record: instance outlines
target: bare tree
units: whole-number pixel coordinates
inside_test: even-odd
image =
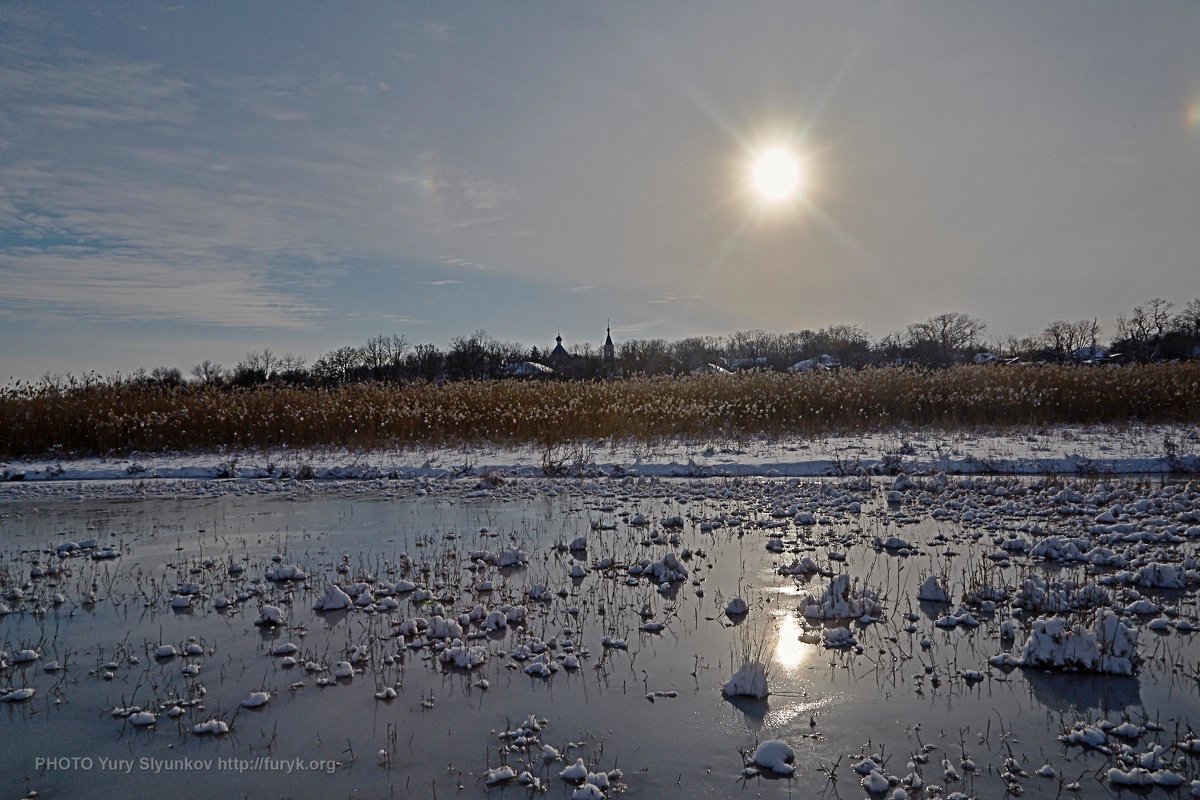
[[[631,339],[621,343],[617,352],[617,359],[620,371],[627,375],[642,374],[651,375],[665,373],[670,367],[670,346],[664,339],[651,339],[647,340]]]
[[[202,384],[208,386],[220,385],[225,380],[225,372],[221,364],[206,359],[201,362],[194,365],[191,369],[190,374]]]
[[[260,351],[248,351],[246,358],[237,365],[235,371],[241,380],[264,382],[269,380],[280,367],[280,360],[270,349],[265,347]]]
[[[987,345],[989,351],[994,353],[1002,358],[1010,358],[1018,356],[1022,352],[1023,346],[1023,342],[1014,335],[1009,334],[1004,336],[997,336],[991,339]]]
[[[389,366],[391,369],[394,377],[399,377],[404,358],[409,346],[408,340],[402,335],[394,334],[389,337],[387,347]]]
[[[1172,318],[1170,311],[1174,304],[1161,298],[1153,298],[1140,305],[1135,306],[1128,317],[1122,315],[1117,318],[1117,340],[1121,347],[1130,349],[1134,356],[1140,360],[1150,360],[1157,356],[1161,339],[1171,326]]]
[[[772,341],[772,335],[764,331],[755,329],[756,330],[737,331],[727,337],[726,342],[726,352],[729,360],[739,360],[763,358],[769,357],[774,349]]]
[[[1063,361],[1087,347],[1093,356],[1102,329],[1097,319],[1072,322],[1058,320],[1049,324],[1042,333],[1041,338],[1045,347],[1051,351],[1055,360]]]
[[[411,374],[431,381],[438,379],[442,376],[445,366],[445,355],[439,348],[432,344],[417,344],[411,353],[407,354],[404,360],[405,369]]]
[[[1146,341],[1162,335],[1167,329],[1171,320],[1170,309],[1174,306],[1171,302],[1158,298],[1152,298],[1143,304],[1135,306],[1128,317],[1118,316],[1118,336],[1138,341]]]
[[[377,373],[381,373],[383,369],[391,363],[389,338],[381,333],[368,339],[362,349],[363,365],[372,371],[374,377],[378,377]]]
[[[671,352],[675,371],[682,372],[689,372],[719,359],[722,348],[722,341],[717,337],[691,337],[674,342],[671,346]]]
[[[1159,298],[1152,298],[1146,302],[1147,314],[1154,337],[1161,337],[1169,330],[1172,318],[1171,310],[1175,306],[1172,302]]]
[[[906,332],[907,343],[917,357],[936,363],[949,363],[955,355],[975,348],[986,329],[986,322],[961,312],[947,312],[909,325]]]
[[[886,335],[878,341],[873,349],[875,364],[898,364],[905,363],[908,356],[902,335],[898,332],[893,332]]]
[[[500,376],[505,363],[520,359],[524,356],[524,349],[522,345],[501,343],[481,328],[469,335],[454,337],[445,356],[445,367],[452,376],[476,379]]]
[[[153,369],[150,374],[151,381],[163,386],[178,386],[182,384],[183,378],[181,370],[176,367],[170,367],[160,366]]]
[[[54,373],[47,371],[41,377],[39,381],[39,386],[41,390],[51,393],[57,394],[63,392],[67,387],[69,382],[67,374],[62,372]]]
[[[1054,359],[1058,361],[1064,360],[1070,351],[1068,347],[1069,325],[1065,320],[1056,320],[1047,325],[1042,334],[1042,339],[1047,347],[1053,354]]]
[[[806,357],[816,357],[826,354],[834,356],[845,365],[862,366],[868,361],[870,354],[870,346],[869,335],[866,329],[858,325],[836,324],[827,326],[815,332],[805,330],[802,347],[802,354]]]
[[[1195,298],[1188,302],[1184,309],[1177,314],[1173,322],[1175,329],[1186,335],[1194,337],[1200,337],[1200,298]]]
[[[406,338],[397,334],[389,335],[379,334],[368,339],[363,348],[364,366],[371,370],[372,377],[379,379],[386,377],[398,378],[405,354],[408,348],[408,342]]]
[[[347,346],[343,346],[327,353],[316,362],[313,367],[313,374],[320,379],[335,382],[346,382],[352,372],[364,365],[364,356],[362,348]]]
[[[298,373],[304,369],[306,362],[306,358],[288,351],[279,360],[278,370],[283,373]]]

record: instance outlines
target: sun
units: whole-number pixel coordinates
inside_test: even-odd
[[[754,159],[751,171],[751,181],[754,189],[761,200],[772,203],[785,201],[798,195],[802,189],[803,175],[801,162],[793,153],[783,147],[776,147],[764,151]]]

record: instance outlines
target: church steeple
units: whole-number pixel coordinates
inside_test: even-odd
[[[605,373],[611,377],[615,370],[615,347],[611,337],[611,325],[609,320],[606,320],[606,339],[604,343],[602,351]]]
[[[556,369],[559,369],[562,365],[571,362],[570,356],[562,345],[562,338],[560,332],[556,337],[556,345],[549,357]]]

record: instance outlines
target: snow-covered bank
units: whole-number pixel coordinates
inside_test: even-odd
[[[567,445],[552,448],[491,446],[356,452],[336,449],[203,453],[135,454],[126,458],[35,459],[0,463],[0,479],[3,483],[235,479],[352,480],[500,476],[531,477],[554,475],[694,477],[719,476],[804,477],[904,473],[1105,475],[1200,472],[1200,427],[1167,425],[1161,426],[1065,426],[1017,431],[897,431],[867,435],[801,439],[682,442],[653,445],[634,443]]]

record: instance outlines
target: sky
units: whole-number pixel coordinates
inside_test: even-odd
[[[477,3],[9,2],[0,5],[0,383],[58,372],[113,372],[213,359],[229,367],[261,346],[310,358],[381,332],[439,345],[478,329],[529,345],[601,343],[609,319],[614,339],[718,335],[753,327],[784,332],[854,322],[877,338],[933,314],[959,310],[985,319],[993,336],[1034,334],[1054,319],[1098,318],[1111,336],[1116,315],[1156,295],[1184,304],[1200,289],[1200,2],[798,2]],[[802,190],[787,202],[765,205],[748,179],[756,154],[782,146],[802,163]]]

